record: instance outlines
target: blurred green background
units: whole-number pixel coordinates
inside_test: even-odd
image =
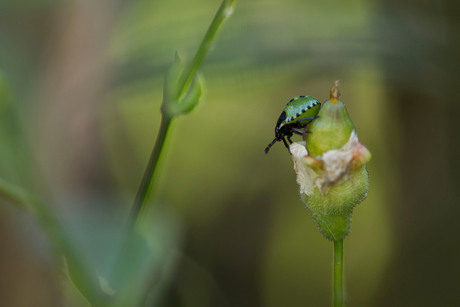
[[[459,130],[459,7],[457,0],[399,1],[395,0],[313,1],[239,0],[201,71],[206,80],[206,94],[196,111],[175,121],[157,187],[154,216],[161,216],[164,222],[153,235],[170,239],[177,258],[162,292],[162,306],[329,306],[332,271],[332,243],[324,239],[301,202],[291,161],[283,144],[277,144],[267,156],[262,151],[274,136],[274,125],[285,104],[296,95],[311,95],[325,102],[333,81],[340,78],[342,95],[362,141],[374,155],[369,165],[370,189],[368,198],[355,209],[351,232],[345,241],[345,269],[348,306],[452,306],[458,304],[460,241],[458,237],[460,149]],[[87,243],[87,238],[109,241],[113,230],[102,221],[126,218],[159,128],[163,77],[176,52],[190,60],[220,4],[220,0],[124,1],[103,0],[31,1],[1,0],[0,13],[0,177],[25,188],[75,222],[68,226],[81,236],[90,253],[98,254],[102,245]],[[0,208],[0,305],[5,306],[79,306],[83,303],[71,286],[65,284],[60,258],[53,255],[44,234],[28,214],[5,205]]]

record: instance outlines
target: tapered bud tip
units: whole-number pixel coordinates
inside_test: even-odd
[[[330,91],[330,102],[333,103],[338,103],[341,95],[339,88],[339,80],[336,80],[334,83],[334,84]]]
[[[313,121],[309,127],[310,133],[306,137],[306,147],[310,155],[315,156],[321,155],[327,151],[340,148],[348,141],[351,133],[354,129],[354,126],[343,102],[338,100],[335,102],[329,100],[324,102],[318,114],[319,117]]]

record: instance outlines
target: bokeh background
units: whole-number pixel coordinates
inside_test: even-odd
[[[198,109],[174,122],[154,199],[157,233],[176,255],[162,292],[161,306],[326,306],[330,304],[332,265],[332,243],[324,239],[301,202],[290,157],[279,143],[266,156],[262,151],[273,138],[274,125],[285,104],[295,95],[311,95],[325,102],[333,81],[340,78],[342,95],[362,141],[374,155],[369,165],[370,189],[368,198],[355,209],[351,232],[345,241],[345,269],[348,306],[453,306],[459,304],[460,244],[458,224],[460,155],[459,52],[459,3],[453,0],[358,0],[350,1],[284,0],[237,1],[234,14],[223,28],[201,71],[206,81],[206,94]],[[89,254],[97,255],[114,232],[110,221],[126,219],[159,127],[163,77],[176,53],[190,60],[220,4],[220,0],[122,1],[107,0],[27,1],[1,0],[0,5],[0,177],[27,189],[70,220],[68,224]],[[53,254],[46,237],[30,214],[5,204],[0,207],[0,305],[5,306],[79,306],[85,303],[65,278],[60,257]]]

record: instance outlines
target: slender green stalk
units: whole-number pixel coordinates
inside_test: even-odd
[[[343,239],[339,239],[334,241],[334,279],[333,290],[334,302],[333,307],[340,307],[344,306],[344,293],[343,270]]]
[[[180,97],[187,90],[191,83],[195,74],[201,65],[205,57],[212,45],[215,40],[216,35],[218,30],[225,20],[231,13],[234,2],[234,0],[224,0],[221,5],[217,12],[202,41],[193,59],[193,60],[179,80],[178,86]]]
[[[162,118],[160,128],[157,139],[152,152],[141,183],[136,196],[131,212],[131,217],[130,221],[133,225],[141,215],[142,211],[145,207],[145,204],[152,190],[158,170],[157,166],[160,159],[161,154],[163,151],[167,135],[170,130],[172,119],[167,117],[163,115]]]
[[[144,209],[146,203],[155,183],[158,172],[158,167],[160,158],[171,123],[175,116],[163,112],[163,115],[160,130],[154,147],[152,152],[142,180],[137,193],[131,212],[131,220],[130,218],[131,228],[138,221]],[[176,92],[175,98],[180,99],[188,90],[197,72],[216,37],[217,31],[232,11],[234,0],[224,0],[217,12],[196,53],[191,63],[186,68],[184,72],[179,77],[175,86]],[[174,101],[168,101],[168,97],[162,104],[174,104]]]
[[[158,135],[142,180],[137,192],[131,212],[128,231],[125,233],[125,237],[115,261],[115,265],[110,278],[113,282],[123,279],[123,269],[129,253],[130,245],[130,238],[134,230],[134,226],[140,221],[146,208],[150,194],[154,191],[158,176],[161,157],[164,155],[164,149],[167,138],[170,133],[173,120],[178,116],[189,112],[198,104],[201,93],[201,86],[196,74],[215,39],[217,31],[231,12],[234,0],[223,0],[222,4],[216,14],[195,55],[191,63],[184,67],[177,55],[174,63],[165,78],[163,101],[161,109],[162,113],[162,118]]]

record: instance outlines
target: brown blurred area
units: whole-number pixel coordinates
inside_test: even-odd
[[[356,207],[350,236],[345,241],[345,271],[348,306],[451,306],[459,304],[457,292],[460,250],[456,230],[460,199],[458,195],[460,142],[457,125],[460,110],[458,84],[460,41],[459,4],[453,0],[435,1],[291,1],[238,1],[233,15],[225,25],[201,72],[206,80],[207,93],[197,111],[176,120],[154,200],[158,207],[167,207],[183,227],[183,246],[178,248],[180,256],[161,306],[322,306],[330,304],[332,244],[322,237],[300,201],[290,159],[282,145],[276,145],[266,157],[262,151],[273,136],[274,124],[286,102],[295,95],[312,95],[324,102],[334,79],[341,79],[341,92],[362,141],[374,155],[369,167],[371,183],[368,199]],[[127,215],[159,127],[162,79],[177,49],[184,58],[190,59],[220,2],[212,0],[193,1],[24,1],[20,3],[7,0],[0,3],[0,177],[25,188],[60,212],[103,212]],[[55,255],[33,217],[0,201],[0,306],[79,306],[84,303],[65,280],[60,256]]]
[[[460,273],[460,267],[456,262],[460,252],[457,246],[458,239],[456,233],[457,218],[460,212],[460,197],[456,187],[460,182],[459,172],[460,140],[456,127],[457,119],[460,114],[460,95],[456,89],[459,79],[457,73],[460,68],[460,62],[456,57],[460,50],[460,45],[458,40],[459,30],[458,16],[459,4],[453,1],[438,2],[434,1],[408,2],[404,4],[397,1],[382,2],[383,11],[394,17],[396,27],[401,30],[397,39],[393,38],[383,31],[383,39],[390,39],[404,42],[405,56],[398,59],[394,56],[384,59],[386,69],[385,73],[394,80],[391,89],[398,104],[401,125],[400,134],[402,149],[400,153],[400,169],[399,173],[401,182],[400,203],[393,206],[392,218],[394,230],[398,235],[395,247],[396,253],[385,276],[385,283],[379,296],[380,301],[387,305],[431,306],[436,305],[454,306],[460,303],[456,293],[455,277]],[[393,60],[400,65],[395,66]]]

